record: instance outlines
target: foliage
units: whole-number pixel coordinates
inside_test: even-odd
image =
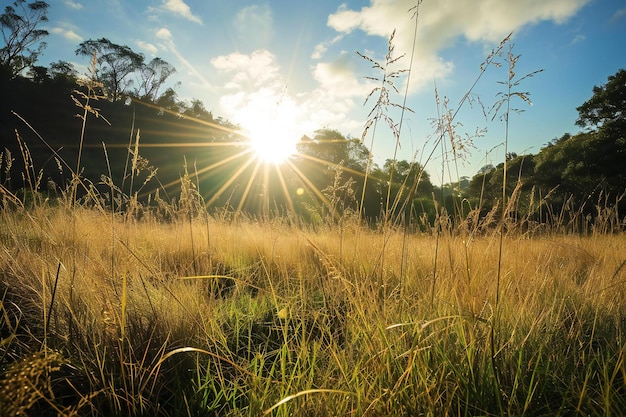
[[[598,201],[606,199],[619,203],[625,190],[626,178],[623,168],[623,162],[626,155],[626,126],[624,115],[624,103],[626,70],[619,70],[615,75],[609,76],[606,85],[593,88],[593,96],[577,109],[579,113],[578,124],[588,130],[572,135],[567,133],[549,143],[535,155],[527,155],[509,160],[507,170],[507,192],[511,193],[518,183],[523,183],[522,193],[533,190],[544,196],[551,195],[547,201],[553,211],[558,212],[564,209],[566,204],[572,204],[585,214],[595,212]],[[496,169],[486,166],[473,178],[465,196],[474,201],[481,201],[485,208],[490,209],[502,189],[502,163]],[[618,205],[623,208],[623,202]]]
[[[577,108],[579,115],[576,124],[582,127],[594,128],[605,134],[614,138],[623,137],[626,130],[626,70],[621,69],[615,74],[609,76],[606,84],[601,86],[594,86],[592,97],[587,101]]]
[[[0,76],[14,78],[28,68],[33,66],[46,46],[45,42],[41,41],[49,34],[47,30],[41,29],[41,25],[48,21],[47,14],[49,5],[44,1],[35,1],[28,3],[24,0],[15,0],[12,4],[5,7],[5,11],[0,17],[0,28],[3,37],[4,45],[0,50]]]
[[[159,90],[170,76],[176,72],[176,69],[166,61],[159,57],[155,57],[149,62],[141,66],[139,70],[140,81],[138,87],[134,92],[136,96],[143,100],[155,101],[159,96]]]
[[[96,79],[104,84],[105,90],[111,101],[117,101],[121,96],[123,92],[127,91],[133,81],[126,79],[129,75],[142,68],[144,61],[143,55],[135,52],[128,46],[116,44],[105,38],[94,40],[90,39],[82,42],[75,51],[76,55],[96,58],[97,66]]]

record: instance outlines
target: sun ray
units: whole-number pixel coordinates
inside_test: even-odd
[[[207,207],[211,206],[213,202],[218,199],[221,195],[245,170],[250,164],[256,160],[254,157],[251,157],[228,179],[205,205]]]
[[[246,187],[243,193],[237,208],[236,213],[239,213],[243,207],[244,204],[247,199],[250,190],[252,186],[253,182],[262,163],[263,162],[257,159],[256,162],[253,172],[250,177],[246,185]]]
[[[294,171],[299,178],[314,194],[329,210],[333,215],[333,217],[337,218],[337,215],[335,211],[330,202],[314,184],[290,161],[288,159],[286,162]]]
[[[364,172],[353,169],[352,168],[343,166],[343,165],[331,162],[306,154],[298,153],[297,156],[320,164],[329,167],[336,167],[341,169],[342,171],[354,174],[362,177],[366,176]]]
[[[275,167],[276,172],[278,177],[288,205],[289,210],[293,213],[295,213],[296,212],[293,204],[293,201],[289,192],[280,167]]]
[[[135,98],[130,98],[133,102],[167,113],[174,115],[182,119],[193,121],[200,124],[233,134],[242,135],[242,133],[229,127],[218,124],[204,120],[188,115],[181,113],[168,109],[162,107],[151,103],[145,102]]]
[[[255,182],[263,188],[259,193],[260,212],[267,216],[273,200],[279,210],[283,208],[295,214],[296,210],[287,180],[290,171],[310,191],[311,195],[336,218],[337,214],[326,197],[295,163],[299,160],[312,162],[311,168],[337,167],[353,175],[364,177],[363,172],[310,155],[298,152],[298,145],[306,138],[295,133],[298,127],[294,122],[297,109],[292,101],[279,99],[275,105],[256,107],[256,111],[248,111],[241,120],[243,128],[222,125],[183,114],[134,99],[134,102],[199,124],[198,130],[188,129],[176,131],[176,137],[182,139],[182,142],[157,143],[142,143],[141,148],[190,148],[229,148],[246,147],[240,151],[235,150],[233,155],[229,150],[220,160],[220,153],[212,154],[212,163],[195,171],[199,183],[213,172],[226,172],[226,177],[219,175],[213,178],[223,178],[223,182],[211,182],[215,188],[205,200],[205,207],[211,207],[230,188],[235,187],[242,191],[233,192],[239,201],[235,200],[237,214],[248,207]],[[228,141],[207,141],[207,132],[203,127],[224,132],[228,135]],[[164,184],[159,183],[165,192],[180,183],[180,178]],[[177,127],[176,122],[163,121]],[[160,133],[158,128],[153,128],[155,133]],[[128,146],[118,145],[124,148]]]
[[[246,142],[207,142],[203,143],[195,142],[183,142],[161,143],[141,143],[139,148],[171,148],[194,147],[200,148],[203,147],[229,147],[227,146],[238,147],[245,146]],[[128,144],[112,144],[107,146],[107,148],[128,148]],[[93,148],[102,148],[102,144],[85,144],[84,147]],[[245,152],[248,153],[252,151],[248,148]],[[147,133],[142,130],[142,134]]]
[[[265,163],[263,171],[263,196],[262,200],[263,206],[263,214],[265,215],[269,213],[269,164]]]
[[[245,155],[251,153],[251,149],[246,149],[236,154],[224,159],[209,166],[203,168],[197,171],[197,174],[200,175],[217,168]],[[170,182],[162,186],[167,189],[181,182],[179,178]]]

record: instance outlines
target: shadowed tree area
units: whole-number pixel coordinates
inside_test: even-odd
[[[0,17],[0,24],[4,45],[0,50],[0,76],[13,79],[25,70],[33,66],[47,45],[43,40],[49,33],[40,26],[48,21],[47,15],[49,4],[44,1],[35,1],[28,3],[24,0],[17,0],[5,7],[4,12]]]

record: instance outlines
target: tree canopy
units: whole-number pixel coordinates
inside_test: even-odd
[[[42,40],[49,34],[47,30],[41,28],[42,23],[49,21],[47,15],[49,5],[44,1],[35,1],[28,3],[24,0],[15,0],[12,4],[5,7],[5,11],[0,17],[0,29],[3,37],[4,47],[0,48],[0,70],[10,78],[14,78],[26,69],[30,68],[34,65],[45,48],[47,44]]]
[[[144,55],[134,52],[131,48],[125,45],[119,45],[110,41],[106,38],[101,38],[97,40],[90,39],[81,43],[75,52],[78,56],[96,57],[97,69],[96,78],[103,83],[107,93],[112,102],[118,100],[123,92],[134,82],[128,79],[129,75],[140,69],[144,62]]]
[[[594,86],[592,97],[576,109],[580,113],[576,124],[585,128],[589,127],[605,131],[611,131],[624,136],[626,117],[626,70],[621,69],[614,75],[609,76],[606,84],[601,86]]]

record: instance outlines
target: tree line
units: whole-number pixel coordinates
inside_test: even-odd
[[[591,97],[577,108],[579,116],[575,123],[584,130],[574,135],[567,133],[548,142],[537,154],[519,155],[512,153],[507,156],[507,180],[509,196],[517,187],[518,198],[527,203],[518,206],[518,215],[534,214],[537,220],[546,221],[555,216],[582,217],[600,215],[603,209],[612,208],[624,214],[626,182],[626,70],[620,69],[616,74],[608,76],[606,84],[593,87]],[[475,205],[480,205],[488,210],[499,201],[502,189],[504,164],[484,166],[470,181],[462,194]],[[534,198],[535,202],[542,201],[545,209],[540,219],[537,203],[534,208],[538,212],[532,213],[528,202]]]

